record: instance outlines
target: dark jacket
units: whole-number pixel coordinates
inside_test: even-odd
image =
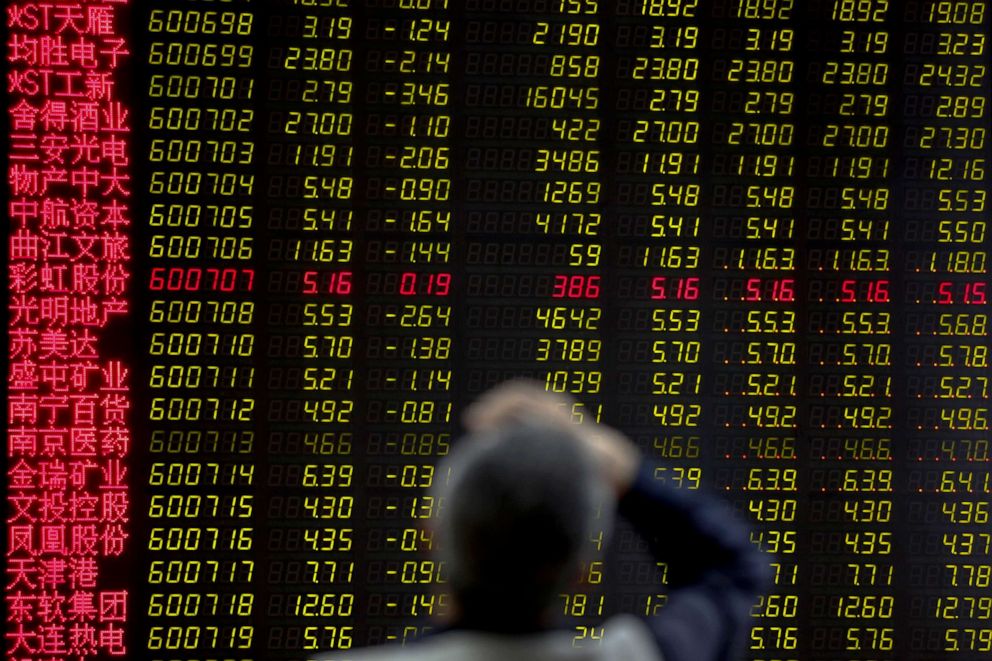
[[[605,620],[603,642],[594,646],[572,647],[573,632],[556,630],[520,635],[507,635],[456,626],[405,646],[392,645],[353,651],[334,651],[314,658],[329,661],[726,661],[736,657],[749,624],[750,606],[772,581],[768,559],[750,543],[749,530],[724,502],[709,495],[667,487],[654,479],[655,466],[644,461],[631,488],[619,501],[618,510],[645,539],[656,561],[668,563],[669,601],[657,616],[641,619],[626,614]]]

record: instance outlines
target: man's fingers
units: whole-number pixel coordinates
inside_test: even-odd
[[[467,408],[463,416],[463,421],[467,429],[474,431],[488,429],[503,423],[514,421],[537,420],[548,423],[569,422],[567,409],[571,402],[570,399],[545,391],[542,385],[534,381],[522,380],[508,382],[489,391]]]

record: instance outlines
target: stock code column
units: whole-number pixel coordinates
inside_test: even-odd
[[[264,38],[258,69],[265,68],[258,93],[266,103],[258,131],[265,134],[264,171],[258,202],[265,230],[259,281],[265,290],[258,322],[264,322],[262,341],[265,415],[258,425],[265,440],[257,452],[259,481],[264,480],[264,506],[260,505],[258,587],[257,613],[265,618],[265,634],[257,636],[257,648],[268,658],[299,658],[302,650],[346,648],[352,645],[360,541],[354,524],[363,501],[357,492],[354,433],[358,407],[353,390],[356,380],[355,351],[356,306],[352,303],[355,213],[353,82],[355,22],[348,2],[314,3],[282,2],[256,8],[256,20]]]
[[[195,658],[215,649],[234,650],[233,655],[248,654],[255,641],[251,618],[257,605],[251,586],[256,570],[253,487],[258,479],[253,459],[258,448],[253,427],[258,413],[254,397],[255,303],[250,299],[257,286],[253,267],[255,215],[251,199],[256,183],[251,170],[256,156],[253,111],[247,107],[256,92],[250,73],[255,54],[249,41],[256,27],[253,15],[230,5],[223,10],[192,5],[174,9],[154,8],[136,18],[148,36],[139,55],[148,79],[139,127],[146,138],[141,147],[147,159],[146,200],[138,248],[149,269],[140,289],[147,291],[147,305],[142,311],[149,331],[138,342],[139,355],[147,356],[148,402],[142,417],[150,440],[148,470],[140,474],[148,533],[133,538],[144,547],[139,608],[147,623],[135,639],[151,658],[173,658],[178,650]]]
[[[904,463],[908,501],[907,576],[911,596],[907,605],[910,630],[901,642],[916,658],[977,659],[992,653],[992,522],[992,481],[990,440],[989,281],[989,158],[990,96],[989,51],[990,7],[986,1],[965,2],[909,2],[904,11],[905,94],[902,111],[905,121],[905,187],[899,201],[905,221],[899,236],[905,247],[905,368],[908,376],[900,388],[908,401],[905,424],[909,447]]]

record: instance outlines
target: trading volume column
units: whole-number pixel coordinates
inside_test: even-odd
[[[536,341],[534,352],[526,357],[537,361],[537,375],[548,391],[569,393],[581,401],[570,411],[575,421],[602,419],[603,301],[609,294],[600,269],[603,256],[601,213],[603,198],[602,155],[603,52],[601,44],[606,3],[586,0],[579,2],[549,3],[548,13],[532,13],[530,45],[535,66],[527,83],[516,91],[525,95],[527,112],[550,122],[551,132],[539,131],[533,137],[534,149],[519,149],[520,162],[529,164],[536,187],[531,198],[534,226],[528,230],[533,238],[517,246],[507,241],[503,245],[518,250],[508,261],[532,265],[541,278],[552,277],[550,297],[536,288],[537,307],[527,309],[533,316]],[[585,542],[595,552],[581,569],[580,585],[573,591],[559,594],[561,611],[575,626],[574,645],[591,645],[604,634],[599,624],[604,608],[602,552],[607,531],[596,529]],[[585,233],[577,229],[584,223],[590,223]]]
[[[459,126],[466,145],[464,150],[465,270],[467,389],[474,394],[510,376],[529,376],[543,381],[549,390],[573,393],[584,402],[573,409],[574,418],[599,418],[603,352],[601,299],[608,295],[600,272],[602,215],[600,87],[602,37],[600,2],[588,0],[542,2],[525,0],[513,3],[465,2],[465,47],[462,64],[465,113]],[[593,625],[605,603],[596,585],[603,580],[598,558],[583,569],[585,584],[576,592],[560,594],[560,613],[578,619],[577,644],[589,644],[603,632]],[[595,534],[588,544],[602,548],[603,536]]]

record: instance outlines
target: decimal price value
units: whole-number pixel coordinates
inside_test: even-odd
[[[740,300],[745,301],[795,302],[795,280],[791,278],[776,279],[748,278],[745,284],[746,291]]]
[[[303,286],[302,293],[309,295],[324,294],[347,295],[352,293],[353,275],[352,271],[335,271],[329,272],[305,271],[303,275]]]
[[[958,283],[945,281],[939,283],[937,296],[933,303],[941,305],[965,304],[972,305],[987,305],[987,284],[981,281]]]
[[[815,281],[810,283],[810,299],[820,302],[849,303],[890,303],[890,280],[864,280],[846,279],[839,282],[835,281]]]
[[[452,278],[451,274],[446,272],[434,273],[403,272],[400,277],[398,293],[402,296],[446,296],[450,295]]]
[[[699,277],[677,277],[669,278],[665,276],[657,276],[652,279],[651,288],[651,300],[699,300]]]

